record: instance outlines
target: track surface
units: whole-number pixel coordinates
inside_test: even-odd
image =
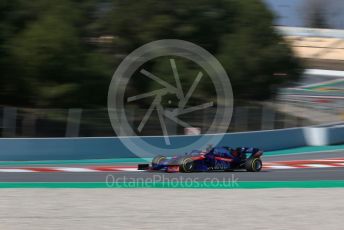
[[[10,230],[46,230],[75,229],[90,230],[99,229],[103,230],[142,229],[148,230],[155,229],[173,230],[190,229],[227,229],[244,230],[251,229],[264,230],[268,229],[279,230],[291,229],[296,230],[306,230],[343,229],[343,213],[344,201],[343,197],[344,189],[299,189],[290,189],[238,190],[234,189],[225,190],[221,189],[212,190],[194,189],[89,189],[30,189],[0,189],[0,203],[1,229]]]
[[[119,182],[148,181],[158,182],[178,180],[179,181],[185,181],[192,180],[197,182],[208,181],[228,181],[232,180],[241,181],[290,181],[325,180],[344,180],[344,167],[338,168],[298,169],[287,170],[283,169],[268,170],[266,169],[258,173],[250,173],[245,171],[235,172],[218,172],[196,173],[191,173],[187,174],[183,173],[175,173],[171,174],[155,172],[65,172],[51,173],[47,172],[41,173],[0,173],[0,182],[105,182],[108,180]],[[266,157],[262,160],[265,162],[277,161],[298,160],[320,159],[327,158],[338,158],[344,156],[344,152],[329,152],[327,153],[313,153],[293,155]]]

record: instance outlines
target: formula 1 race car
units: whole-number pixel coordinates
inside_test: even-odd
[[[262,168],[262,162],[260,158],[264,152],[257,148],[252,148],[242,147],[234,149],[225,146],[223,147],[217,147],[211,148],[205,151],[194,150],[181,156],[177,156],[170,158],[159,155],[153,158],[151,165],[147,164],[138,164],[138,170],[145,170],[173,172],[195,172],[218,171],[232,171],[238,169],[245,169],[250,172],[259,172]]]

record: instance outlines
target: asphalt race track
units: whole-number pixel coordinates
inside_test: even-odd
[[[3,172],[0,173],[0,182],[106,182],[110,177],[110,181],[123,182],[144,181],[163,182],[176,180],[181,181],[191,180],[200,182],[203,181],[227,181],[231,180],[244,181],[298,181],[333,180],[344,180],[344,164],[343,167],[330,168],[313,168],[291,169],[264,169],[260,172],[256,173],[252,173],[244,171],[230,172],[217,172],[195,173],[179,173],[141,172],[137,171],[133,172],[43,172],[39,173]],[[263,158],[263,162],[295,160],[303,160],[331,158],[338,158],[343,157],[344,152],[325,152],[323,153],[314,153],[266,157]]]

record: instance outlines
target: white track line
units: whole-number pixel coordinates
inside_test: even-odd
[[[277,169],[294,169],[298,168],[298,167],[283,165],[268,165],[270,166],[265,166],[262,168]]]
[[[34,172],[36,171],[26,169],[22,169],[10,168],[6,169],[8,168],[4,169],[0,169],[0,172]]]
[[[303,164],[300,166],[304,166],[312,168],[323,168],[336,167],[336,166],[328,164]]]
[[[144,170],[139,170],[136,168],[116,168],[117,170],[122,171],[132,171],[133,172],[138,171],[142,171]]]

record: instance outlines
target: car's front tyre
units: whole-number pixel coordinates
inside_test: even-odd
[[[166,159],[166,157],[161,155],[159,155],[155,156],[152,160],[152,168],[155,169],[159,169],[159,165],[162,164],[160,163]]]
[[[192,172],[194,169],[194,162],[192,158],[190,157],[185,157],[181,159],[180,164],[180,171],[183,172]]]

